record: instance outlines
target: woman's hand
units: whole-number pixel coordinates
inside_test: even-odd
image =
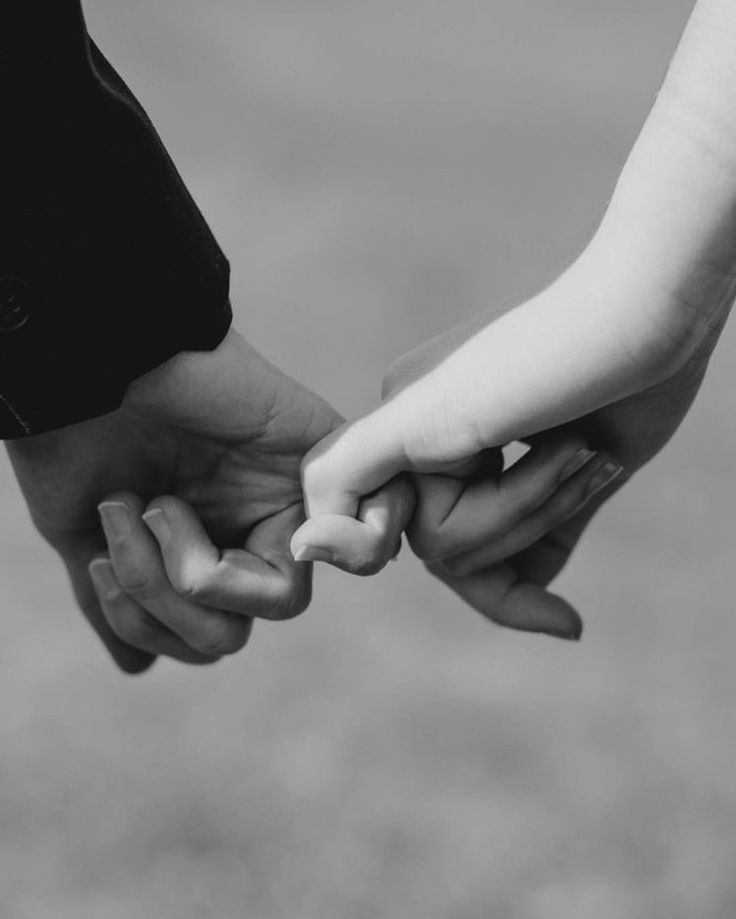
[[[412,472],[417,498],[416,511],[407,531],[412,548],[435,574],[475,608],[497,622],[517,628],[576,636],[574,615],[566,603],[544,590],[566,561],[581,532],[602,502],[662,448],[677,428],[695,396],[726,314],[725,310],[706,318],[689,304],[663,300],[657,291],[633,284],[631,290],[608,272],[601,251],[593,246],[576,265],[544,293],[493,322],[482,316],[471,328],[458,329],[408,354],[387,374],[382,404],[372,413],[330,435],[305,457],[303,473],[309,518],[291,541],[296,550],[307,544],[339,556],[335,520],[342,518],[342,534],[360,499],[401,473]],[[477,466],[490,450],[516,440],[531,442],[531,452],[503,475],[485,461],[485,475]],[[573,475],[565,478],[551,451],[585,448],[595,452]]]
[[[408,532],[413,546],[433,571],[476,608],[500,622],[524,628],[559,626],[566,610],[543,589],[560,569],[596,508],[637,469],[658,452],[679,425],[697,391],[736,290],[736,7],[732,0],[699,0],[657,101],[626,164],[601,227],[583,256],[548,290],[494,322],[482,316],[473,327],[456,330],[406,356],[388,375],[380,408],[329,437],[305,458],[304,479],[310,519],[296,534],[291,545],[303,552],[305,543],[332,552],[336,514],[349,519],[363,496],[405,470],[414,473],[419,505]],[[581,439],[600,455],[552,494],[532,488],[514,501],[508,475],[482,482],[467,478],[482,452],[512,441],[551,436]],[[584,494],[577,509],[568,498],[578,482]]]

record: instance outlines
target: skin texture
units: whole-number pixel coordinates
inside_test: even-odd
[[[123,671],[144,671],[160,653],[191,663],[209,663],[242,647],[249,637],[252,618],[285,619],[300,613],[310,600],[311,565],[294,562],[288,542],[304,516],[299,472],[303,454],[341,423],[341,417],[326,402],[273,367],[233,331],[214,353],[182,354],[133,384],[121,409],[107,416],[7,446],[35,525],[64,561],[80,608]],[[355,568],[381,566],[395,549],[409,494],[405,486],[395,485],[376,499],[384,513],[367,503],[368,521],[356,541]],[[97,508],[102,499],[102,524]]]
[[[418,509],[407,530],[413,548],[433,572],[474,607],[498,622],[522,628],[560,615],[560,600],[544,589],[563,565],[598,506],[666,445],[694,400],[736,291],[736,6],[729,0],[699,0],[659,96],[623,170],[602,225],[580,258],[549,289],[498,319],[484,314],[468,327],[454,330],[404,356],[386,376],[383,401],[375,411],[332,435],[305,458],[303,473],[309,519],[292,540],[293,550],[316,543],[329,553],[329,520],[352,517],[361,497],[399,473],[413,473]],[[521,496],[500,527],[498,509],[482,499],[493,496],[494,477],[483,483],[466,476],[483,453],[514,440],[541,442],[551,437],[578,438],[606,457],[587,494],[588,502],[569,510],[563,523],[553,496],[542,508]]]
[[[600,282],[595,287],[599,308],[591,313],[584,275],[602,278],[581,262],[566,279],[494,324],[454,331],[404,357],[386,378],[384,403],[370,415],[340,429],[306,456],[303,473],[310,518],[291,541],[294,548],[310,542],[325,545],[328,515],[350,514],[355,496],[378,486],[385,477],[406,471],[412,472],[418,507],[407,531],[412,548],[426,563],[429,570],[477,610],[500,624],[558,635],[565,627],[568,604],[545,589],[565,564],[587,524],[603,502],[664,447],[678,427],[696,395],[727,313],[704,322],[692,313],[657,313],[670,324],[657,326],[646,309],[606,311]],[[507,511],[499,500],[497,476],[463,475],[462,466],[509,440],[529,440],[540,450],[551,442],[585,444],[598,454],[575,475],[577,504],[559,488],[543,502],[512,492]],[[473,395],[498,391],[511,394],[503,403]],[[578,356],[579,341],[585,342],[585,356]],[[530,339],[529,327],[544,331]],[[586,361],[595,374],[586,378]],[[455,466],[452,475],[437,472]],[[516,355],[512,365],[505,360],[508,354]],[[596,328],[606,329],[596,339]]]
[[[183,355],[134,384],[122,408],[108,417],[9,447],[36,525],[67,562],[79,604],[125,670],[143,670],[157,652],[192,662],[206,662],[237,649],[248,639],[251,617],[286,618],[305,608],[309,594],[309,560],[325,560],[361,575],[375,572],[396,552],[405,523],[412,545],[433,572],[490,619],[518,628],[577,638],[581,623],[569,604],[545,590],[600,503],[662,448],[682,420],[696,393],[733,298],[736,269],[736,54],[736,6],[729,0],[700,0],[656,105],[624,169],[602,227],[582,257],[548,290],[494,322],[487,316],[407,355],[386,377],[383,402],[373,413],[344,428],[332,408],[269,365],[234,334],[212,355]],[[529,456],[504,472],[498,448],[514,439],[531,444]],[[304,523],[297,468],[306,453],[302,471],[309,520]],[[102,496],[103,534],[95,507]]]

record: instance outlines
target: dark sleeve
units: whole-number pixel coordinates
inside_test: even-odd
[[[230,325],[229,266],[141,106],[87,35],[79,0],[0,0],[0,439],[38,434],[116,409],[131,381],[183,350],[211,350],[223,339]]]

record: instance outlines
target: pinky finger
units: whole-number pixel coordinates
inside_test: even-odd
[[[216,662],[219,658],[205,655],[193,650],[178,637],[150,615],[123,590],[118,581],[111,562],[105,558],[97,558],[89,564],[89,573],[106,620],[114,633],[126,644],[152,654],[167,656],[185,663],[194,664],[207,664]]]

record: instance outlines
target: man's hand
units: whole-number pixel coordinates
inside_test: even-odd
[[[290,538],[304,518],[299,471],[304,454],[343,421],[326,402],[276,369],[232,331],[213,353],[183,353],[132,384],[122,407],[113,414],[7,446],[36,527],[59,553],[68,569],[78,604],[121,668],[131,673],[145,670],[159,653],[192,663],[208,663],[239,649],[247,640],[253,616],[281,620],[300,613],[310,600],[311,565],[294,562],[289,549]],[[388,510],[363,527],[354,567],[380,565],[393,552],[406,514],[400,501],[384,501]]]

